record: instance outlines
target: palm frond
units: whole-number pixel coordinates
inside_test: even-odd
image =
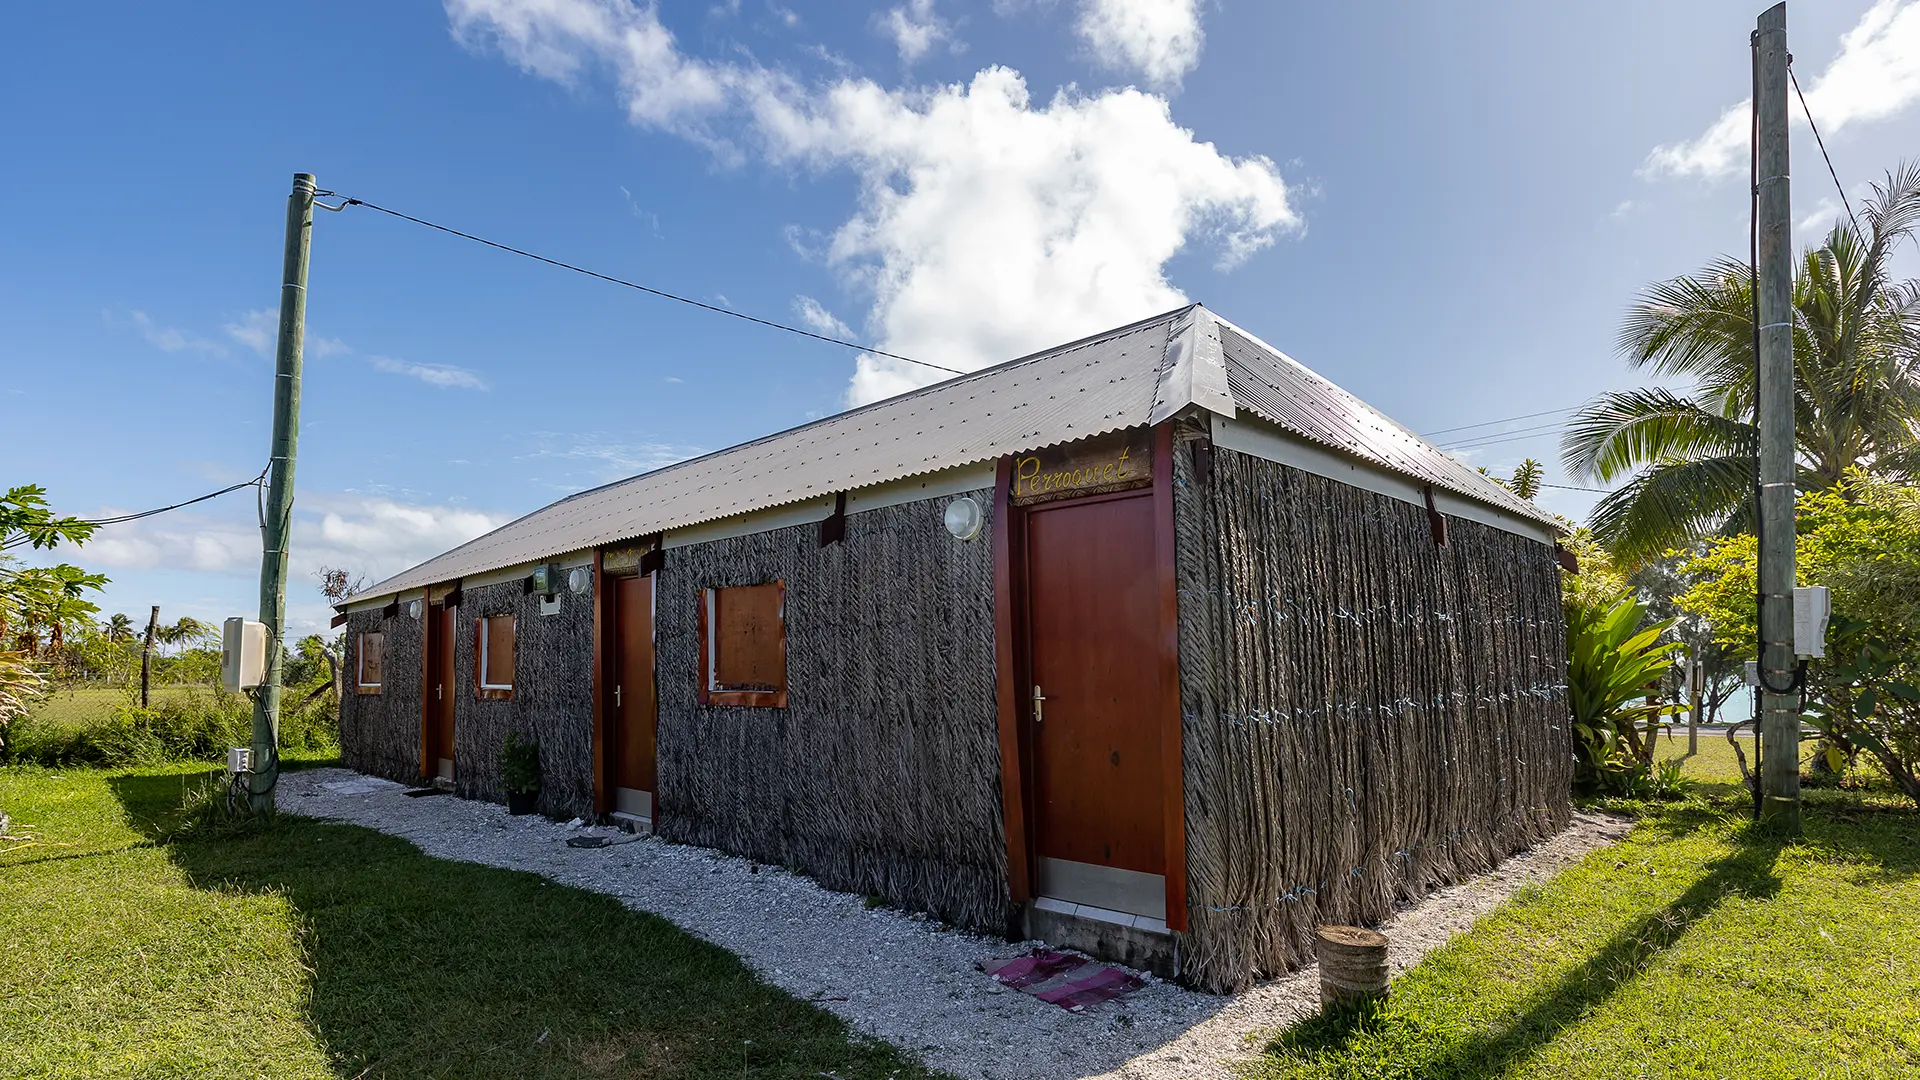
[[[1753,455],[1757,436],[1752,425],[1720,414],[1693,400],[1659,387],[1607,393],[1586,405],[1572,417],[1562,443],[1562,463],[1579,478],[1609,482],[1636,469],[1659,462],[1708,456]]]
[[[1750,454],[1658,463],[1642,471],[1628,485],[1608,495],[1593,509],[1592,528],[1597,537],[1622,561],[1633,563],[1656,557],[1665,550],[1688,543],[1715,532],[1753,500],[1757,460]]]

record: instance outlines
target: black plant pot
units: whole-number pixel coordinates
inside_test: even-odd
[[[527,815],[535,812],[538,796],[538,791],[523,792],[509,791],[507,795],[507,804],[510,814],[516,816]]]

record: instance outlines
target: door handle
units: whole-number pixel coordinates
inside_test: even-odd
[[[1036,724],[1043,721],[1043,704],[1046,699],[1042,692],[1041,687],[1034,685],[1032,692],[1032,707],[1033,719]]]
[[[614,696],[616,708],[621,707],[621,687],[616,684]]]
[[[443,694],[444,684],[436,684],[436,700],[443,700]]]

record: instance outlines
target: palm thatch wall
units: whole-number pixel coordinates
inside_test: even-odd
[[[543,764],[539,812],[560,817],[593,815],[591,740],[592,596],[560,594],[557,614],[541,615],[541,596],[525,594],[520,580],[466,588],[455,618],[455,662],[446,684],[455,697],[455,791],[465,797],[504,801],[499,752],[509,731],[518,731],[538,741]],[[347,670],[354,670],[359,632],[383,632],[383,687],[376,695],[347,694],[341,710],[342,762],[355,770],[407,783],[420,781],[422,671],[425,619],[412,619],[401,605],[401,614],[386,620],[378,608],[349,614]],[[515,687],[511,700],[480,700],[474,690],[474,626],[476,618],[501,614],[516,615]]]
[[[821,548],[818,525],[809,524],[667,550],[655,587],[659,711],[656,827],[665,837],[799,869],[832,888],[869,894],[970,927],[1002,931],[1008,925],[1009,895],[1000,793],[993,637],[993,562],[990,542],[955,540],[942,525],[945,498],[850,514],[843,541]],[[698,704],[696,611],[702,589],[785,580],[789,707],[706,707]],[[972,496],[990,508],[990,490]]]
[[[421,650],[423,646],[423,621],[407,617],[404,610],[392,619],[383,618],[380,608],[353,612],[348,617],[345,655],[346,691],[340,707],[340,735],[343,764],[358,771],[408,783],[418,782],[420,771]],[[352,672],[358,671],[358,649],[361,633],[382,633],[382,687],[378,694],[356,694]]]
[[[455,791],[459,796],[501,802],[505,800],[500,754],[508,733],[515,730],[539,743],[542,785],[537,807],[540,813],[558,817],[590,817],[594,814],[591,717],[592,609],[591,594],[558,593],[559,612],[541,614],[542,596],[525,593],[521,580],[464,589],[456,620],[455,671],[448,684],[459,688],[455,717]],[[514,688],[510,700],[482,700],[475,694],[475,620],[504,613],[516,616]]]
[[[1549,545],[1454,517],[1445,547],[1435,545],[1425,509],[1251,456],[1215,449],[1211,481],[1198,487],[1188,452],[1174,454],[1189,910],[1183,946],[1185,978],[1206,989],[1229,991],[1310,960],[1312,929],[1322,923],[1377,924],[1400,902],[1484,869],[1566,826],[1570,816],[1565,644],[1554,551]]]

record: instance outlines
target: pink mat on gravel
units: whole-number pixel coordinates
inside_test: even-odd
[[[982,969],[998,982],[1073,1012],[1139,989],[1146,984],[1143,980],[1121,969],[1095,963],[1083,958],[1052,951],[1039,951],[1032,954],[983,964]]]

